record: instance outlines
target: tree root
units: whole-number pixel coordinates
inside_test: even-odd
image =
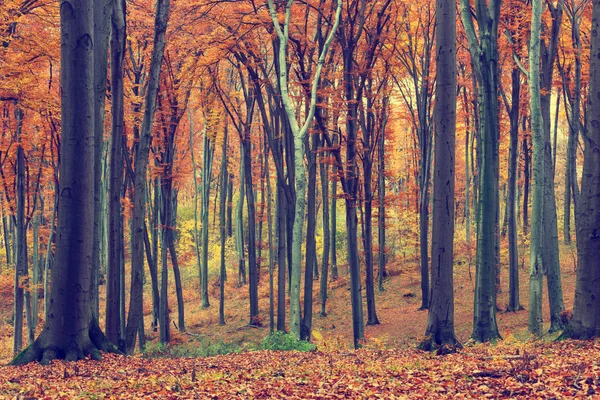
[[[50,336],[49,331],[44,330],[34,342],[22,351],[13,359],[9,365],[16,366],[25,364],[36,361],[43,365],[49,365],[52,360],[59,359],[63,359],[67,361],[75,361],[85,359],[88,355],[92,359],[98,361],[101,359],[101,352],[122,354],[119,350],[112,345],[105,336],[95,319],[92,319],[89,326],[88,335],[80,340],[61,345],[56,345]]]

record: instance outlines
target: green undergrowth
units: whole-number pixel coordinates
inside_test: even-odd
[[[280,332],[274,332],[263,338],[260,344],[243,342],[225,342],[223,341],[213,342],[206,338],[202,337],[195,338],[184,343],[168,345],[158,342],[148,342],[142,354],[145,358],[199,358],[253,351],[263,350],[284,351],[295,351],[308,352],[316,349],[316,345],[306,341],[298,340],[291,334]]]

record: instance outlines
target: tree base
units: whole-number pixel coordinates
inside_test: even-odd
[[[443,355],[455,353],[463,347],[461,343],[452,335],[438,342],[433,336],[428,336],[418,345],[418,349],[429,352],[435,351],[437,355]]]
[[[67,361],[75,361],[84,359],[88,356],[95,360],[100,360],[101,356],[100,352],[104,352],[122,354],[119,350],[115,348],[105,336],[95,319],[92,319],[89,326],[88,335],[83,337],[64,346],[57,346],[51,338],[47,330],[43,331],[37,339],[14,358],[9,365],[14,366],[22,365],[36,361],[43,365],[49,365],[52,360],[59,359],[63,359]]]

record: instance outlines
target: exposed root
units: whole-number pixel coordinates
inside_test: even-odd
[[[34,342],[15,357],[9,365],[17,366],[36,361],[43,365],[49,365],[53,359],[63,359],[67,361],[75,361],[84,359],[89,356],[91,359],[99,361],[101,358],[101,352],[120,353],[108,340],[98,325],[96,320],[92,319],[87,336],[78,341],[72,341],[68,344],[62,347],[55,345],[49,336],[48,331],[43,331],[40,335]]]

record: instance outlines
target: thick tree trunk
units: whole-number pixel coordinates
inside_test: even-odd
[[[531,121],[533,146],[533,168],[534,174],[530,250],[530,280],[529,303],[529,315],[528,328],[531,333],[540,337],[542,333],[542,293],[543,271],[543,219],[544,201],[549,201],[544,196],[545,159],[548,155],[545,150],[541,103],[540,80],[540,69],[538,63],[531,63],[529,74]],[[530,60],[538,60],[540,56],[540,45],[542,0],[534,0],[532,7],[531,37],[529,55]]]
[[[434,183],[433,204],[431,282],[432,286],[431,301],[429,308],[426,338],[421,347],[428,350],[444,345],[461,347],[454,333],[453,249],[454,227],[454,192],[456,109],[456,29],[456,2],[452,0],[436,0],[436,25],[437,29],[436,42],[437,55],[436,60],[436,104],[434,113],[435,123],[435,155],[433,179]]]
[[[72,361],[81,359],[90,354],[96,359],[100,357],[98,350],[111,350],[110,346],[92,316],[92,299],[90,295],[92,276],[93,232],[88,228],[94,224],[94,70],[93,14],[94,5],[91,0],[73,0],[61,2],[61,60],[62,134],[61,138],[60,191],[56,248],[56,262],[52,272],[52,283],[47,318],[42,332],[35,342],[13,360],[13,364],[20,364],[40,359],[44,365],[57,357]]]
[[[598,282],[600,278],[600,219],[600,154],[599,150],[600,142],[600,63],[600,36],[596,34],[591,36],[590,67],[590,78],[587,111],[588,122],[584,131],[584,159],[581,189],[576,209],[578,264],[573,315],[563,336],[577,339],[588,339],[600,336],[600,286]],[[592,22],[591,31],[597,33],[600,29],[600,0],[593,0]]]

